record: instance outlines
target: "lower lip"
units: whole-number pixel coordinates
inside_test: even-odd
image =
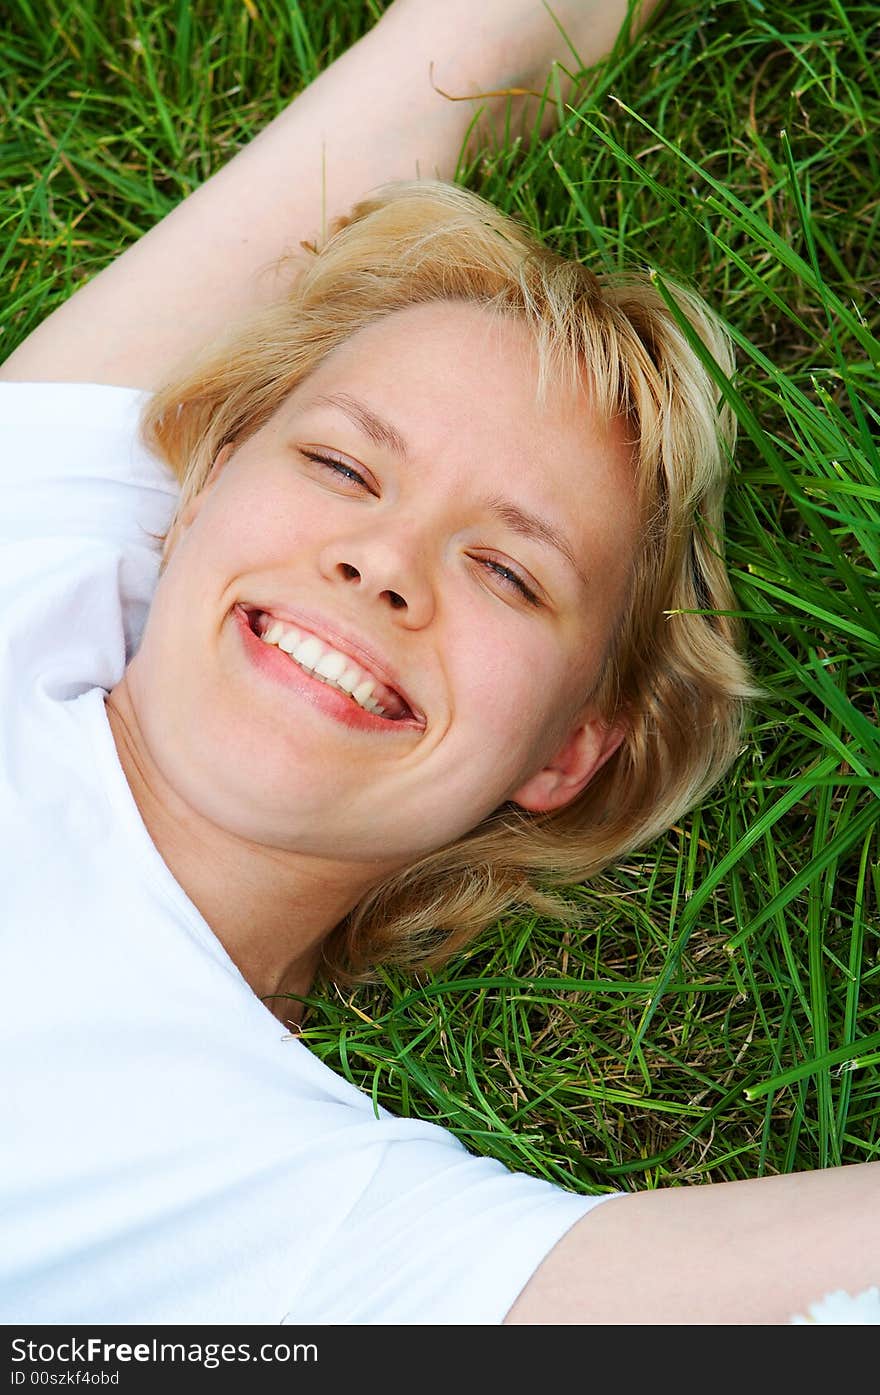
[[[246,612],[237,604],[233,609],[233,616],[241,637],[246,655],[257,669],[273,682],[297,694],[325,714],[351,729],[388,734],[416,729],[415,723],[408,719],[392,721],[368,712],[340,691],[311,676],[276,646],[266,643],[252,632]]]

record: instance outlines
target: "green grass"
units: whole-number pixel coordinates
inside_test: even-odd
[[[731,774],[680,826],[573,896],[589,913],[588,931],[564,934],[556,924],[510,918],[440,973],[411,980],[387,974],[378,987],[310,998],[302,1037],[314,1052],[390,1109],[440,1121],[476,1150],[576,1189],[632,1188],[744,1177],[878,1157],[880,1074],[880,731],[878,727],[880,511],[878,280],[880,78],[877,11],[873,3],[723,1],[669,6],[637,45],[593,74],[585,99],[550,143],[487,153],[459,172],[463,181],[596,267],[636,264],[688,279],[724,314],[738,345],[739,374],[723,387],[740,421],[741,442],[728,496],[728,558],[754,669],[771,696],[759,704]],[[3,119],[0,350],[8,353],[40,319],[225,160],[379,15],[382,5],[261,0],[104,5],[92,0],[8,0],[9,28],[0,51],[0,113]]]

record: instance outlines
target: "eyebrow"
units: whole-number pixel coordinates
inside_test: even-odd
[[[315,397],[311,405],[316,406],[323,405],[337,408],[343,412],[355,426],[377,446],[390,450],[404,462],[408,464],[408,455],[406,443],[400,433],[389,423],[377,415],[365,404],[345,393],[337,393]]]
[[[484,501],[486,508],[515,533],[557,550],[569,564],[585,587],[591,586],[590,578],[584,570],[571,543],[560,530],[546,520],[499,495],[492,495]],[[309,405],[333,407],[343,412],[357,429],[378,447],[388,449],[405,463],[410,463],[405,440],[393,425],[379,416],[365,404],[344,392],[316,396]]]
[[[569,564],[585,587],[591,586],[590,578],[581,566],[574,549],[564,534],[547,521],[500,496],[493,496],[485,501],[490,511],[517,534],[534,540],[558,551]]]

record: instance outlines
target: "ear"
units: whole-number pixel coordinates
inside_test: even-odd
[[[616,751],[626,735],[627,727],[623,716],[610,726],[596,716],[584,721],[572,731],[567,740],[550,762],[521,786],[509,799],[530,812],[550,812],[563,807],[572,802],[582,791],[601,767]]]
[[[202,487],[175,519],[167,535],[162,554],[164,566],[185,531],[191,526],[201,507],[207,492],[216,481],[223,466],[229,458],[234,448],[230,442],[220,449],[213,461],[208,475]]]

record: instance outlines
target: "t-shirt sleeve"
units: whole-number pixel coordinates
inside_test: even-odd
[[[60,538],[96,538],[150,545],[150,533],[160,534],[167,527],[180,491],[171,469],[149,452],[138,438],[138,417],[150,394],[133,389],[97,384],[47,383],[0,383],[0,540],[7,542]]]
[[[540,1264],[573,1224],[618,1192],[587,1197],[508,1168],[496,1160],[472,1155],[447,1131],[416,1120],[395,1120],[388,1131],[397,1136],[385,1145],[369,1185],[312,1264],[300,1271],[301,1283],[284,1323],[369,1324],[500,1324]]]
[[[0,691],[6,701],[13,691],[29,703],[32,677],[56,698],[70,698],[91,687],[112,688],[138,646],[158,579],[162,536],[171,524],[180,491],[172,470],[138,440],[139,416],[149,394],[137,390],[96,384],[0,383]],[[4,670],[3,653],[16,655],[11,671]]]

